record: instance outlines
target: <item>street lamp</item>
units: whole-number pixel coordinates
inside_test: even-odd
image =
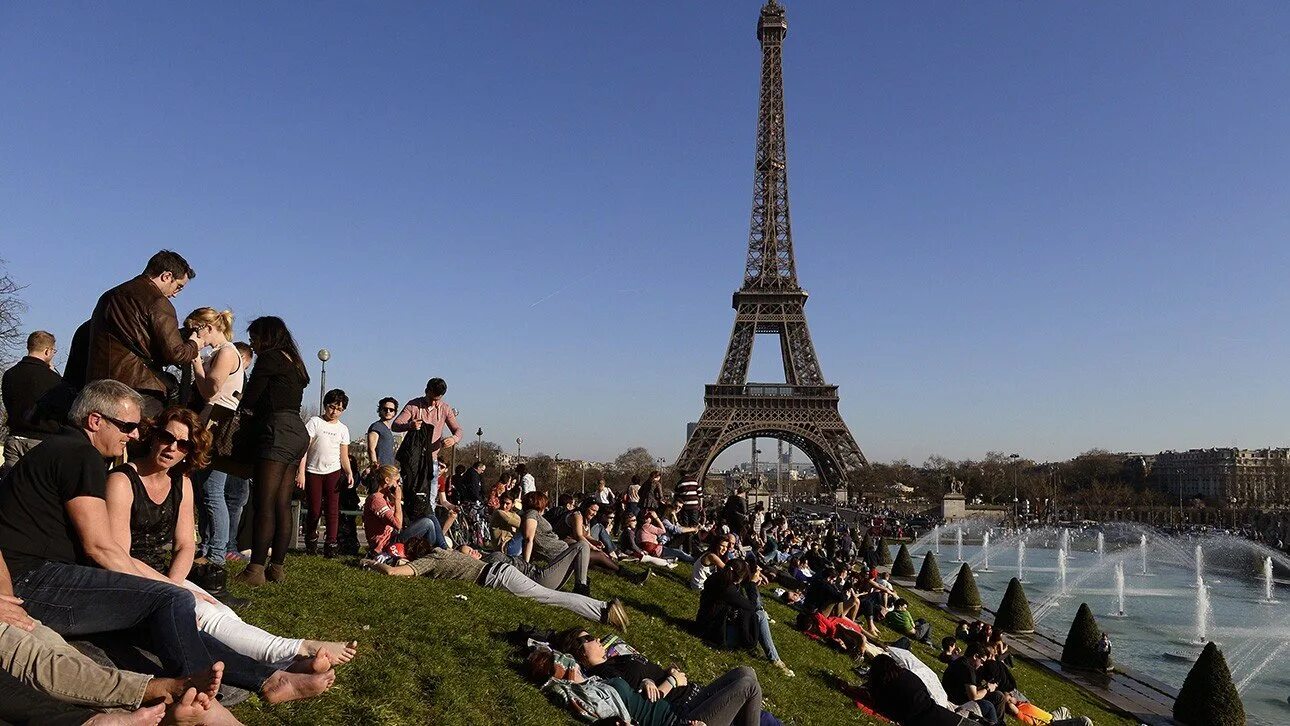
[[[323,414],[323,404],[326,388],[326,363],[330,358],[330,352],[325,348],[318,350],[317,356],[322,365],[321,380],[319,394],[319,415]]]
[[[523,440],[521,437],[517,437],[515,440],[517,447],[517,464],[522,462],[522,446]]]
[[[1019,512],[1018,503],[1019,505],[1017,478],[1017,470],[1016,465],[1021,455],[1013,453],[1008,457],[1012,461],[1014,490],[1014,495],[1013,499],[1014,505],[1014,520],[1019,520]]]
[[[554,458],[555,481],[556,495],[557,502],[559,500],[560,494],[560,483],[559,479],[560,471],[559,465],[560,461],[560,455],[557,453]]]
[[[482,436],[483,434],[482,427],[479,427],[476,433],[477,437],[477,461],[482,461]]]

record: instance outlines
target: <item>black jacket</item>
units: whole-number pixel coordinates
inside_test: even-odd
[[[38,358],[26,355],[5,372],[0,387],[0,392],[8,418],[8,427],[11,434],[22,437],[40,440],[59,431],[59,427],[64,422],[74,396],[59,374]]]
[[[424,516],[434,516],[435,503],[427,500],[433,484],[432,450],[429,445],[433,427],[423,426],[419,429],[409,430],[405,435],[396,453],[395,458],[400,470],[404,489],[404,509],[405,525]]]

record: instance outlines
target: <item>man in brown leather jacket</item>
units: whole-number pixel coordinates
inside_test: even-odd
[[[91,329],[86,382],[113,378],[144,395],[143,415],[153,417],[161,411],[174,386],[174,378],[162,372],[166,365],[187,366],[199,353],[196,332],[185,339],[180,333],[176,311],[169,299],[178,294],[196,274],[184,258],[175,252],[163,250],[152,256],[142,274],[107,291],[98,300],[90,321]]]

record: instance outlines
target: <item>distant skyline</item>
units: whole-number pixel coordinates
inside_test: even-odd
[[[672,462],[722,360],[746,253],[760,58],[755,3],[418,5],[413,3],[3,4],[0,12],[0,259],[26,289],[25,329],[49,328],[65,347],[101,292],[140,271],[149,254],[165,246],[185,254],[199,273],[175,307],[232,307],[240,330],[257,314],[280,314],[292,328],[318,382],[317,349],[331,349],[327,383],[347,390],[353,402],[344,419],[357,437],[374,417],[377,398],[417,396],[429,376],[443,376],[466,430],[513,449],[604,461],[637,444]],[[1290,284],[1290,4],[1180,2],[1023,4],[789,2],[784,62],[790,193],[799,278],[811,295],[807,314],[825,376],[840,387],[841,411],[870,460],[982,457],[990,449],[1053,461],[1096,447],[1136,451],[1287,444]],[[753,379],[777,367],[777,350],[756,349]],[[748,458],[742,443],[721,461]]]

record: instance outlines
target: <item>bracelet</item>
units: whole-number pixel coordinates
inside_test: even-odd
[[[675,689],[678,685],[676,680],[673,675],[667,675],[666,682],[670,684]]]

